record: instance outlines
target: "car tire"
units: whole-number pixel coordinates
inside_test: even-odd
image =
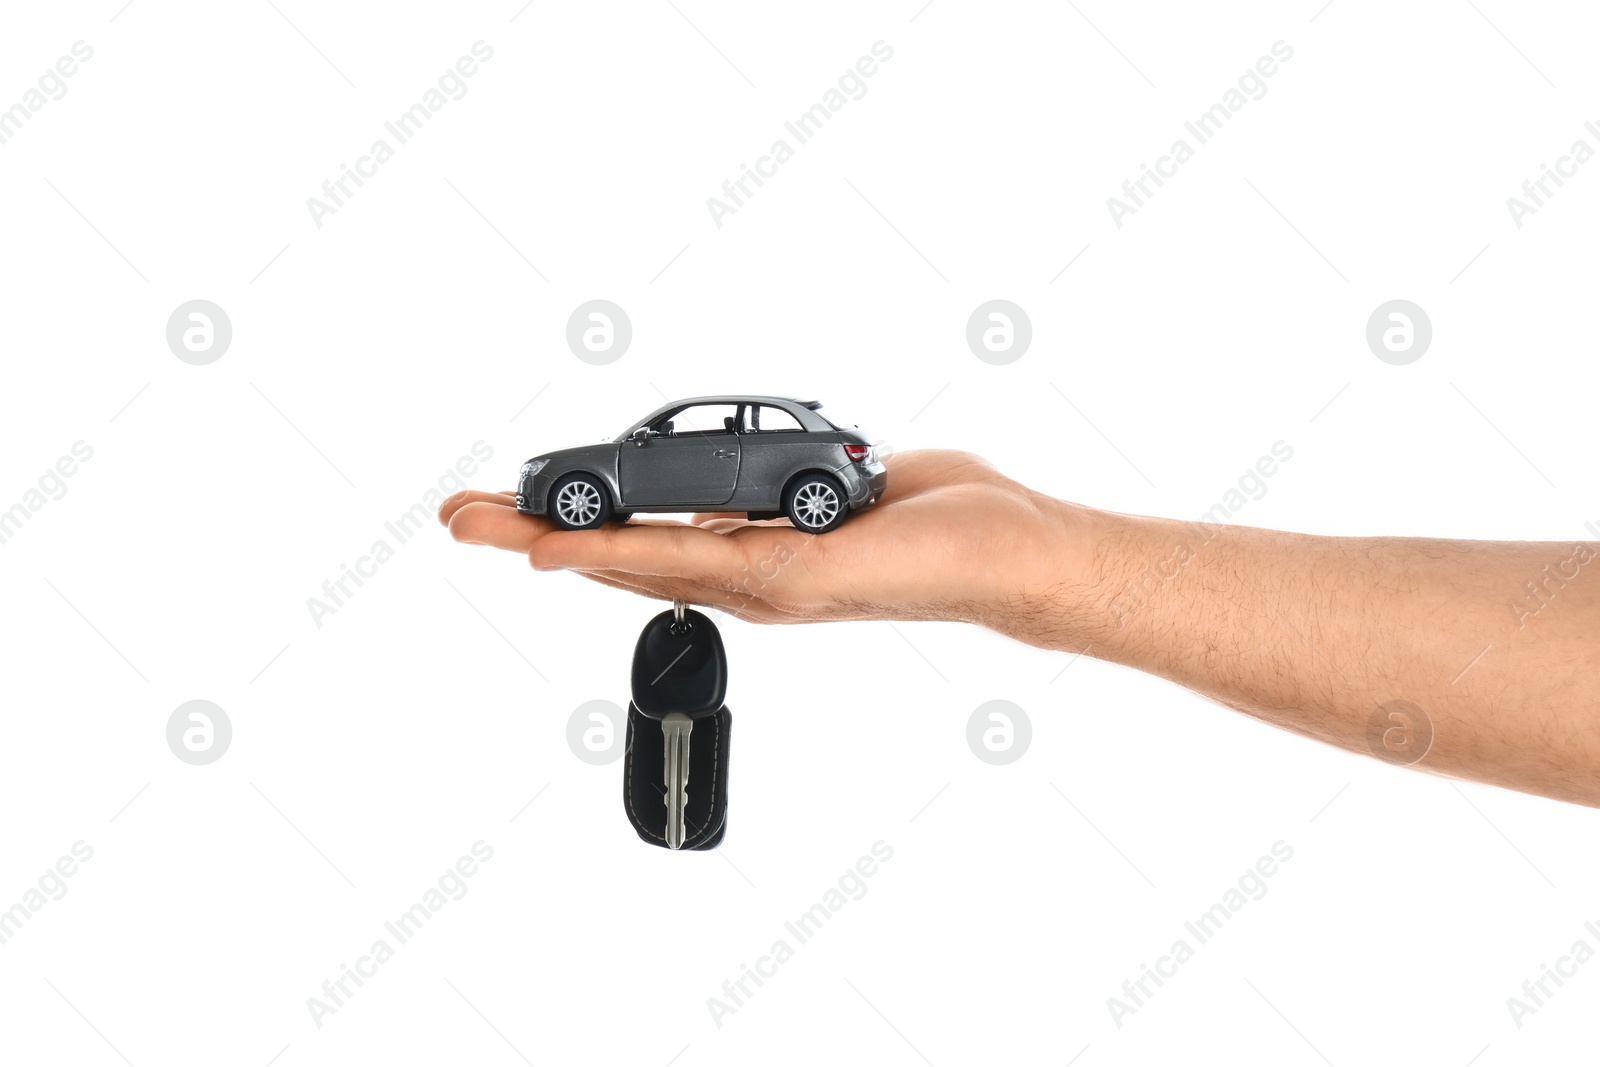
[[[833,476],[820,472],[806,472],[794,478],[783,493],[784,513],[795,527],[808,533],[819,534],[831,531],[841,524],[848,514],[849,507],[842,485]]]
[[[567,530],[585,530],[599,528],[612,518],[613,510],[608,491],[602,481],[596,476],[581,471],[560,478],[551,489],[547,512],[550,518],[561,528]]]

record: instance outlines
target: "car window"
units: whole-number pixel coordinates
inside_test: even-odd
[[[837,430],[841,430],[859,427],[854,421],[848,421],[830,412],[825,412],[820,404],[810,409],[816,414],[822,418]]]
[[[756,428],[761,433],[778,432],[803,432],[803,427],[795,416],[784,409],[768,405],[761,405],[755,408]]]
[[[739,426],[739,407],[733,404],[701,404],[688,407],[671,415],[659,428],[666,433],[666,423],[671,425],[671,435],[676,436],[711,435],[735,432]]]

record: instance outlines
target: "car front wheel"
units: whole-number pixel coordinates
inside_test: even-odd
[[[784,513],[797,529],[816,534],[828,532],[842,523],[849,510],[842,487],[838,481],[829,475],[818,473],[801,475],[791,483],[784,497]]]
[[[562,478],[552,487],[548,512],[557,525],[566,530],[598,529],[612,517],[613,512],[607,489],[595,476],[584,473],[573,473]]]

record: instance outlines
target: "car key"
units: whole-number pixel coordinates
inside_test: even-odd
[[[669,849],[682,849],[689,836],[688,802],[693,751],[691,741],[696,721],[713,720],[712,757],[704,771],[711,794],[696,790],[707,802],[697,806],[712,824],[696,828],[708,845],[716,843],[708,831],[716,831],[718,840],[726,807],[726,735],[730,717],[723,704],[727,678],[726,654],[718,630],[708,617],[679,602],[649,622],[640,636],[633,661],[628,782],[629,815],[643,838],[659,838]],[[660,722],[662,734],[662,779],[665,813],[663,832],[656,836],[632,807],[634,725],[635,716]]]
[[[685,839],[685,811],[688,789],[690,744],[693,720],[683,712],[672,712],[662,719],[664,747],[664,782],[666,790],[665,802],[667,809],[665,837],[668,847],[675,850],[681,848]]]

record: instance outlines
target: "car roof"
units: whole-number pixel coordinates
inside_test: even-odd
[[[781,405],[794,405],[814,410],[822,406],[817,400],[802,400],[798,398],[755,394],[724,394],[692,397],[673,401],[663,407],[671,407],[692,404],[733,403],[751,403]]]

